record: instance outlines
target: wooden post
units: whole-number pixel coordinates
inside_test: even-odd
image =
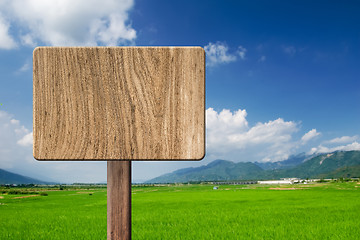
[[[108,161],[107,164],[107,240],[116,240],[120,239],[125,240],[131,239],[131,161]]]

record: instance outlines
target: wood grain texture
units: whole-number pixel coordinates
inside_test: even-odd
[[[39,47],[34,50],[33,59],[33,130],[34,142],[33,153],[35,158],[41,160],[201,160],[205,153],[205,51],[199,47]]]
[[[108,161],[107,164],[107,240],[117,240],[121,239],[125,240],[131,239],[131,161]]]

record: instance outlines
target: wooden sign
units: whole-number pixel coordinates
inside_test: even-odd
[[[107,238],[112,240],[123,239],[131,239],[131,160],[201,160],[205,153],[205,51],[199,47],[39,47],[34,50],[33,63],[33,156],[39,160],[107,160]]]
[[[205,51],[200,47],[39,47],[34,50],[33,59],[33,134],[34,138],[33,153],[35,158],[41,160],[201,160],[205,153]]]

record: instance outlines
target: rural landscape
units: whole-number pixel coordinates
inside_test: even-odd
[[[257,176],[254,171],[247,175],[242,171],[249,163],[233,163],[229,161],[218,161],[200,168],[185,169],[157,178],[158,182],[132,184],[132,239],[360,239],[360,189],[359,172],[360,164],[359,151],[348,151],[316,156],[310,159],[300,160],[301,156],[285,161],[261,167]],[[0,239],[106,239],[106,184],[66,184],[37,182],[35,180],[1,170],[0,205],[1,219],[0,226]],[[281,179],[291,175],[295,181],[288,183]],[[166,176],[169,183],[160,183]],[[197,174],[203,176],[204,180],[196,178]],[[176,177],[185,181],[172,181]],[[266,179],[279,180],[272,183]]]
[[[0,240],[77,240],[117,238],[122,235],[126,239],[159,240],[360,240],[360,90],[360,30],[360,1],[209,1],[79,0],[0,0]],[[120,213],[124,221],[118,221]]]

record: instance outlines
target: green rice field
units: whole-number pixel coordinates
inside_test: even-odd
[[[330,183],[321,183],[290,185],[220,185],[218,190],[213,190],[213,185],[132,186],[132,239],[277,239],[352,239],[360,239],[360,184],[356,182]],[[75,189],[68,187],[62,190],[56,189],[14,189],[28,194],[16,194],[9,189],[2,187],[0,193],[0,239],[106,239],[106,188],[89,188]]]

